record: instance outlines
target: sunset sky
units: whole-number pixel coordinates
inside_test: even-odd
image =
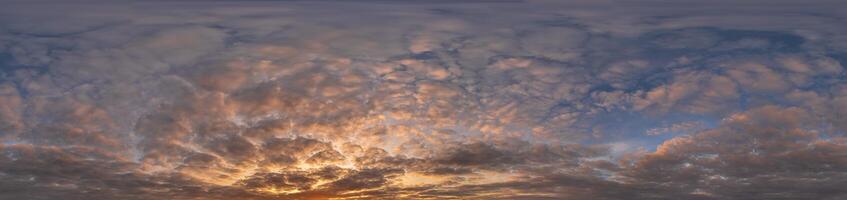
[[[845,200],[847,194],[847,0],[279,0],[0,0],[0,200],[259,200],[386,199],[739,200]]]

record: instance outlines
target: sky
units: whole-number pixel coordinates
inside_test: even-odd
[[[832,0],[667,1],[661,0],[265,0],[148,0],[0,0],[0,173],[0,199],[5,200],[127,200],[416,199],[713,200],[847,200],[847,11],[847,2]]]

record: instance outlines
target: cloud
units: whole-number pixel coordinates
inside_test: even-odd
[[[109,2],[51,2],[55,5],[19,1],[0,8],[0,117],[0,189],[0,199],[528,199],[844,199],[845,142],[847,95],[844,79],[843,25],[835,2],[818,2],[800,6],[786,1],[753,7],[746,3],[719,2],[663,5],[648,0],[595,2],[501,1],[443,2],[374,2],[236,1],[136,2],[131,6]]]
[[[767,106],[732,115],[723,121],[720,127],[691,135],[678,137],[665,142],[653,153],[649,153],[631,162],[625,173],[633,182],[650,184],[708,199],[769,199],[780,198],[803,199],[836,199],[844,196],[844,192],[834,186],[842,184],[844,157],[837,153],[847,146],[843,140],[843,136],[828,137],[825,130],[819,130],[814,119],[808,111],[798,108],[784,108],[773,106]]]

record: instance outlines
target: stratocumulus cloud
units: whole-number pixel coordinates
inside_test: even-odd
[[[611,199],[792,199],[831,200],[847,198],[847,70],[847,27],[843,26],[847,4],[836,1],[751,1],[669,2],[648,0],[564,1],[208,1],[8,1],[0,9],[0,199]]]

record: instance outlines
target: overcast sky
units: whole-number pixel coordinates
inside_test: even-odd
[[[844,1],[752,1],[574,0],[292,0],[72,1],[48,0],[26,1],[0,0],[0,113],[0,199],[129,200],[398,199],[718,200],[847,200],[847,11]]]

